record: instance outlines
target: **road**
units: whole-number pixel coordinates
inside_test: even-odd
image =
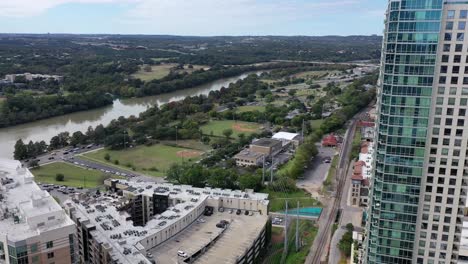
[[[346,228],[345,227],[348,223],[352,223],[355,228],[355,230],[359,230],[361,226],[363,208],[356,207],[350,206],[350,188],[354,162],[352,162],[349,165],[345,184],[343,188],[343,194],[340,207],[342,210],[342,212],[337,231],[333,235],[330,245],[329,264],[339,264],[341,255],[341,253],[338,247],[338,243],[346,232]]]
[[[326,147],[322,147],[321,144],[317,144],[318,153],[316,157],[315,156],[308,168],[304,173],[304,177],[298,180],[296,184],[297,187],[302,188],[306,190],[313,195],[311,197],[318,198],[319,196],[319,192],[328,173],[331,163],[326,163],[323,161],[327,158],[331,158],[337,153],[337,149]]]
[[[347,174],[347,168],[348,168],[352,143],[357,122],[363,113],[367,112],[370,108],[366,108],[350,120],[347,125],[347,131],[343,140],[336,177],[337,181],[336,195],[329,200],[329,204],[325,205],[327,210],[323,210],[319,224],[319,228],[318,233],[311,248],[310,252],[306,259],[305,263],[312,264],[316,264],[323,263],[326,259],[327,248],[329,244],[331,229],[338,211],[341,206],[344,186],[346,182]]]

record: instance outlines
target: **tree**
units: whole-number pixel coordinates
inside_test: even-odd
[[[262,176],[260,175],[244,174],[239,177],[239,188],[242,190],[249,189],[253,189],[256,191],[257,191],[261,188],[261,184]]]
[[[35,168],[39,167],[39,165],[38,160],[34,159],[35,160],[31,160],[28,164],[29,167],[31,168]]]
[[[15,143],[14,152],[14,158],[17,160],[21,160],[27,158],[27,148],[23,141],[20,139]]]
[[[55,180],[59,182],[63,182],[65,178],[64,174],[60,173],[57,173],[55,179]]]
[[[111,157],[109,153],[106,153],[104,157],[105,160],[108,161],[109,161]]]
[[[224,132],[222,132],[224,136],[228,139],[232,136],[233,132],[233,130],[229,128],[224,130],[222,131]]]
[[[292,97],[292,96],[296,95],[297,91],[296,89],[291,89],[288,91],[288,95]]]
[[[87,137],[80,131],[78,131],[73,133],[71,138],[70,140],[70,144],[74,146],[79,145],[77,144],[82,144],[86,143]]]
[[[354,228],[352,224],[350,223],[349,222],[346,226],[347,231],[343,236],[341,240],[339,241],[338,246],[338,247],[341,251],[346,257],[350,257],[351,253],[351,248],[353,241],[352,235]]]

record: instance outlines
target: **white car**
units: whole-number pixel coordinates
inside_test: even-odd
[[[186,258],[188,257],[187,253],[183,252],[185,251],[180,251],[180,249],[177,253],[177,255],[181,257]]]

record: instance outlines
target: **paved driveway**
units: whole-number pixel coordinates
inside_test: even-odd
[[[300,188],[303,188],[307,190],[311,193],[313,197],[318,197],[320,191],[328,173],[331,163],[324,163],[324,158],[332,158],[337,152],[335,148],[322,147],[318,144],[317,146],[319,153],[311,162],[308,169],[305,172],[303,178],[298,180],[296,185]]]

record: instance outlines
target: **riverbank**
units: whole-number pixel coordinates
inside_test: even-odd
[[[22,139],[26,144],[30,141],[42,141],[49,142],[52,137],[62,132],[73,132],[78,131],[85,132],[90,126],[95,127],[100,124],[106,126],[113,120],[121,117],[137,116],[142,112],[155,105],[159,106],[170,102],[179,101],[189,96],[207,95],[212,91],[220,90],[223,87],[228,87],[230,83],[234,83],[245,78],[250,74],[254,73],[259,74],[263,71],[245,73],[234,77],[225,78],[192,88],[181,90],[175,92],[152,96],[137,98],[119,100],[115,100],[113,105],[96,109],[64,115],[24,124],[0,129],[0,158],[12,158],[15,144],[18,139]]]

